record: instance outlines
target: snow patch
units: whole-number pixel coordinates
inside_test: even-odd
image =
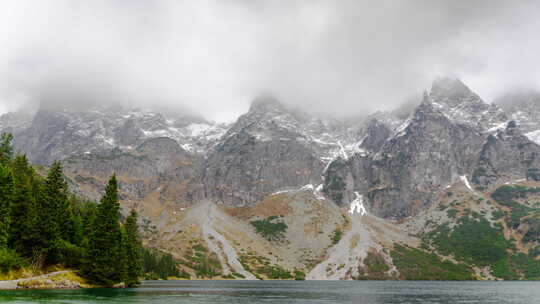
[[[114,146],[114,139],[110,137],[105,136],[101,134],[97,134],[95,137],[95,139],[103,142],[111,146]]]
[[[540,145],[540,130],[536,130],[536,131],[529,132],[524,135],[527,137],[527,138],[535,143]]]
[[[274,195],[286,193],[295,193],[304,191],[308,191],[312,192],[316,199],[319,200],[325,200],[325,198],[323,194],[322,193],[323,185],[321,184],[316,187],[315,188],[313,184],[308,184],[296,189],[287,189],[274,192],[271,194]]]
[[[312,184],[308,184],[306,185],[301,187],[300,190],[309,190],[313,191],[314,190],[314,186]]]
[[[466,176],[467,175],[464,175],[460,176],[460,179],[465,185],[468,189],[475,193],[474,189],[471,186]]]
[[[210,125],[207,124],[193,123],[189,125],[185,128],[190,131],[191,136],[200,136],[205,135],[210,131],[214,129],[214,127]]]
[[[508,122],[504,122],[500,123],[491,128],[486,130],[485,132],[488,133],[493,133],[495,132],[506,128]]]
[[[315,189],[313,192],[317,200],[324,200],[326,199],[324,195],[322,193],[323,188],[323,184],[319,184]]]
[[[357,192],[354,192],[356,196],[355,200],[351,202],[350,207],[349,213],[352,215],[356,213],[358,213],[362,216],[367,214],[366,208],[365,207],[363,203],[363,195],[361,195]]]
[[[188,152],[193,152],[194,150],[192,145],[190,144],[189,144],[185,143],[187,144],[183,144],[182,143],[181,148]]]
[[[407,127],[408,127],[412,120],[412,118],[410,117],[405,121],[397,128],[396,129],[394,133],[395,134],[394,137],[400,137],[404,135],[405,135],[405,131]]]

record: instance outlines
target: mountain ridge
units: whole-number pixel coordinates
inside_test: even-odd
[[[250,273],[259,278],[273,278],[272,269],[297,270],[310,279],[355,279],[368,278],[405,279],[429,277],[428,273],[415,277],[400,258],[414,254],[438,261],[434,265],[449,278],[531,278],[513,258],[539,249],[537,207],[518,196],[516,206],[507,201],[493,202],[492,194],[507,186],[513,189],[535,189],[540,187],[540,147],[527,135],[534,131],[533,116],[518,115],[516,108],[487,103],[458,79],[440,78],[406,116],[400,111],[376,112],[357,120],[343,121],[319,117],[293,109],[271,97],[255,99],[248,112],[229,125],[214,124],[192,116],[171,117],[156,112],[127,109],[109,113],[86,111],[38,112],[31,121],[14,119],[14,114],[0,116],[2,130],[15,133],[15,145],[35,163],[45,165],[53,159],[63,160],[70,187],[75,193],[92,198],[98,198],[105,180],[115,172],[118,177],[123,207],[138,209],[145,224],[147,244],[170,252],[184,262],[183,271],[193,272],[186,257],[194,253],[193,244],[205,244],[208,253],[220,261],[222,274]],[[504,267],[471,258],[467,252],[455,252],[443,246],[442,237],[453,240],[454,234],[468,228],[485,230],[493,234],[504,233],[506,241],[514,240],[519,248],[506,248],[508,256]],[[360,200],[369,213],[365,216],[348,212],[349,203]],[[270,229],[287,228],[273,237],[264,237],[256,227]],[[369,266],[380,262],[389,268],[380,273]],[[530,264],[539,256],[532,254]],[[516,274],[500,271],[501,267]],[[454,266],[444,264],[449,259]]]

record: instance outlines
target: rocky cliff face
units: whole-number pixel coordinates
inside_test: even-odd
[[[540,145],[540,119],[538,119],[540,116],[540,92],[532,90],[518,90],[516,91],[510,92],[495,100],[495,103],[505,110],[511,120],[515,121],[526,137]]]
[[[346,137],[347,129],[342,126],[314,118],[302,113],[297,113],[287,108],[274,99],[268,98],[255,101],[248,113],[239,118],[212,151],[204,163],[202,177],[206,197],[228,204],[236,205],[255,204],[266,195],[279,190],[299,187],[308,184],[318,185],[322,182],[321,175],[327,161],[340,153],[346,153],[345,146],[350,146],[351,142],[342,142]]]
[[[503,110],[494,104],[486,104],[477,94],[473,92],[464,84],[460,80],[452,78],[439,78],[433,82],[431,90],[429,94],[429,98],[432,104],[442,113],[455,123],[467,125],[482,131],[493,130],[503,127],[504,123],[509,120]]]
[[[478,158],[477,166],[472,174],[472,181],[477,185],[479,190],[485,190],[495,185],[514,180],[523,179],[536,181],[540,181],[540,146],[533,142],[523,135],[514,121],[511,121],[504,130],[500,131],[495,135],[490,135],[487,139]]]
[[[440,189],[458,180],[460,176],[469,172],[475,156],[481,148],[482,136],[474,129],[466,125],[455,124],[433,106],[427,98],[416,110],[406,127],[384,144],[379,152],[373,157],[372,168],[372,178],[367,195],[378,215],[385,217],[391,216],[402,217],[414,214],[430,203]]]
[[[113,174],[117,174],[119,181],[123,200],[138,201],[156,200],[162,203],[167,201],[185,205],[192,204],[192,191],[188,190],[186,185],[194,182],[200,162],[200,158],[183,150],[175,140],[163,137],[148,139],[135,149],[127,152],[119,149],[101,153],[77,155],[64,160],[65,172],[72,180],[71,186],[74,191],[85,196],[89,196],[94,199],[98,199],[103,191],[103,183]]]
[[[405,217],[413,214],[429,203],[441,188],[459,179],[460,175],[466,174],[472,167],[475,157],[480,150],[483,140],[482,135],[476,130],[466,125],[455,124],[435,106],[426,95],[424,100],[404,124],[397,129],[392,137],[384,141],[377,153],[369,155],[356,155],[345,161],[341,160],[330,166],[326,176],[325,188],[328,192],[339,193],[340,188],[344,194],[336,194],[335,199],[343,198],[345,203],[351,200],[353,191],[358,191],[368,198],[372,210],[377,214],[384,217]],[[340,166],[344,172],[339,172]],[[373,133],[374,137],[379,133]]]
[[[430,92],[398,111],[374,113],[365,117],[343,121],[317,117],[289,108],[272,98],[262,98],[255,101],[247,113],[229,126],[216,124],[188,115],[136,109],[40,110],[34,115],[11,113],[0,116],[0,130],[14,133],[16,148],[26,153],[33,162],[46,165],[57,158],[63,162],[71,189],[78,194],[97,200],[103,193],[106,180],[115,172],[120,183],[122,206],[139,210],[148,244],[172,252],[189,274],[196,275],[199,261],[211,258],[217,274],[211,278],[230,278],[236,274],[246,277],[275,278],[276,271],[288,278],[293,275],[310,279],[409,279],[536,278],[540,251],[537,195],[540,191],[540,146],[531,141],[531,135],[539,129],[540,108],[534,99],[502,105],[487,104],[458,79],[442,78],[434,82]],[[352,201],[367,208],[367,215],[347,212]],[[440,261],[437,254],[454,257],[459,266]],[[430,269],[419,276],[418,269]],[[486,251],[477,255],[477,247]]]
[[[115,107],[103,107],[83,111],[67,109],[43,109],[38,111],[31,120],[27,118],[28,122],[20,124],[15,124],[8,114],[0,118],[0,126],[3,130],[15,132],[15,145],[18,150],[24,151],[32,162],[39,164],[48,164],[55,160],[61,160],[74,155],[104,153],[116,148],[125,151],[132,151],[146,140],[152,138],[166,137],[174,140],[181,144],[183,149],[194,154],[202,154],[210,148],[225,132],[227,126],[208,122],[201,118],[182,114],[166,116],[158,112],[141,109],[130,109]]]
[[[462,178],[467,179],[472,176],[474,182],[484,187],[494,184],[505,176],[516,178],[532,178],[536,171],[535,156],[536,146],[513,127],[501,133],[508,123],[506,114],[496,105],[488,105],[460,81],[455,79],[443,78],[434,82],[430,92],[425,94],[421,103],[402,125],[389,132],[381,123],[371,122],[367,136],[360,145],[372,153],[358,153],[347,159],[339,159],[330,164],[326,172],[324,190],[337,203],[349,203],[354,197],[353,193],[357,191],[366,197],[372,211],[383,217],[404,217],[416,214],[433,202],[442,189]]]
[[[0,128],[15,132],[17,149],[25,152],[34,163],[47,164],[56,159],[63,160],[74,185],[81,185],[80,192],[99,193],[100,181],[115,172],[121,177],[126,198],[143,201],[151,197],[189,204],[205,199],[233,206],[253,205],[273,193],[306,185],[323,186],[324,193],[339,205],[350,203],[358,193],[364,196],[372,212],[383,217],[406,217],[417,213],[431,203],[443,188],[464,177],[470,179],[476,187],[488,188],[510,178],[536,178],[536,147],[515,128],[506,128],[510,117],[521,119],[516,124],[525,126],[527,136],[536,126],[533,118],[537,104],[531,101],[519,103],[513,98],[512,106],[504,105],[508,115],[495,104],[488,104],[458,79],[441,78],[436,80],[420,102],[393,112],[377,112],[366,117],[344,121],[322,118],[289,108],[273,98],[258,98],[252,105],[249,111],[230,126],[211,123],[192,115],[161,113],[149,110],[118,108],[95,108],[90,110],[42,109],[31,118],[18,119],[14,113],[0,117]],[[533,113],[525,117],[518,103]]]

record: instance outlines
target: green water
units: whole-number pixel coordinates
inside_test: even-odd
[[[130,289],[43,290],[30,290],[0,291],[0,302],[19,303],[194,303],[225,303],[229,304],[244,303],[320,303],[360,303],[364,304],[379,303],[506,303],[540,303],[540,282],[423,282],[401,281],[226,281],[146,281],[140,288]]]

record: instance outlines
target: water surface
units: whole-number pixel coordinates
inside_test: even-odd
[[[140,288],[126,289],[43,290],[26,290],[0,291],[0,302],[19,303],[188,303],[202,303],[206,304],[219,303],[235,304],[250,303],[277,303],[284,304],[317,303],[321,304],[332,303],[360,303],[364,304],[381,303],[439,303],[443,304],[458,303],[540,303],[540,282],[429,282],[407,281],[246,281],[145,281]]]

